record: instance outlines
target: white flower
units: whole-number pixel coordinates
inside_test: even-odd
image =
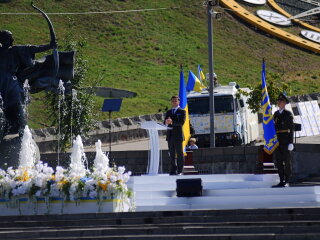
[[[119,166],[118,169],[119,174],[123,174],[125,171],[125,167],[123,166]]]
[[[14,176],[15,175],[15,171],[11,168],[13,167],[9,167],[7,170],[7,172],[10,176]]]
[[[10,180],[9,185],[13,190],[17,185],[18,184],[14,181],[11,181]]]
[[[129,180],[131,173],[132,172],[128,172],[128,173],[123,174],[123,179],[122,179],[125,183]]]
[[[41,188],[43,184],[43,179],[41,177],[37,177],[36,179],[35,177],[35,182],[34,182],[36,186]]]
[[[97,192],[95,191],[90,191],[89,195],[90,199],[91,197],[92,199],[97,197]]]
[[[117,181],[117,176],[113,175],[110,176],[110,181],[113,183]]]

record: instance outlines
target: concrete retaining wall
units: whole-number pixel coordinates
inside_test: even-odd
[[[295,144],[295,149],[292,153],[292,166],[293,170],[292,181],[303,181],[314,178],[319,178],[320,176],[320,144]]]
[[[202,149],[194,150],[193,155],[193,160],[195,168],[199,173],[217,174],[234,173],[259,173],[258,152],[259,147],[232,147],[228,148]],[[112,166],[113,161],[118,166],[125,166],[128,171],[132,171],[134,175],[145,174],[147,170],[149,151],[119,151],[117,152],[112,152],[110,162]],[[161,153],[162,159],[159,172],[162,173],[169,173],[169,159],[167,150],[162,150]],[[41,154],[41,160],[48,163],[49,165],[53,167],[57,166],[57,154],[46,153],[48,154]],[[66,153],[59,155],[59,161],[60,165],[67,167],[70,161],[70,154]],[[89,167],[92,166],[95,156],[95,152],[88,152],[86,155],[88,159]]]
[[[125,166],[127,171],[131,171],[135,175],[139,175],[147,173],[148,157],[149,151],[118,151],[111,153],[110,162],[110,166],[114,166],[114,164],[117,166]],[[56,153],[55,154],[51,153],[41,154],[41,160],[48,163],[48,165],[54,168],[58,165],[58,160],[57,162],[58,157]],[[168,150],[161,150],[162,159],[161,164],[159,172],[162,173],[169,173],[169,167]],[[64,167],[68,167],[70,162],[70,153],[64,153],[59,155],[59,164]],[[95,152],[86,152],[86,156],[88,160],[89,168],[93,165],[93,163],[95,156]]]
[[[253,147],[237,147],[215,148],[211,148],[194,150],[193,155],[193,162],[196,170],[202,173],[218,174],[235,173],[250,173],[252,174],[257,173],[261,173],[261,163],[259,166],[258,155],[259,147],[255,146]]]
[[[199,173],[210,174],[224,174],[243,173],[256,174],[263,173],[262,156],[261,151],[263,151],[260,146],[255,146],[251,147],[232,147],[209,149],[211,148],[194,150],[193,153],[193,161],[195,168]],[[295,144],[295,149],[292,153],[292,158],[293,172],[292,181],[296,182],[303,181],[316,177],[320,177],[320,144]],[[145,174],[147,170],[149,151],[120,151],[118,152],[112,152],[110,163],[114,162],[118,166],[125,166],[128,171],[132,171],[136,175]],[[160,169],[161,173],[169,173],[169,159],[167,150],[162,150],[161,153],[162,157],[162,161]],[[48,154],[41,154],[41,160],[53,167],[57,166],[57,154],[46,153]],[[70,154],[66,153],[64,154],[60,154],[60,165],[67,167],[70,161]],[[89,163],[89,167],[92,166],[95,155],[94,151],[86,153]]]

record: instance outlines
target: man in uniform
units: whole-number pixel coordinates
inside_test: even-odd
[[[186,117],[186,112],[179,106],[180,102],[180,98],[177,96],[172,96],[171,100],[172,108],[166,112],[164,124],[169,127],[166,138],[168,142],[168,146],[170,158],[170,175],[182,175],[184,163],[183,149],[182,149],[184,137],[183,130],[183,125],[185,121]],[[177,160],[176,158],[177,155]]]
[[[292,171],[291,162],[291,152],[294,148],[293,143],[293,131],[294,127],[293,118],[293,114],[289,111],[285,109],[285,105],[289,103],[289,101],[285,94],[281,93],[278,98],[278,105],[279,109],[275,112],[273,117],[274,119],[277,136],[278,142],[279,140],[279,145],[275,151],[275,163],[278,170],[278,175],[279,173],[280,180],[279,184],[272,186],[275,187],[284,187],[288,186]]]

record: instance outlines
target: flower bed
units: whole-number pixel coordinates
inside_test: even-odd
[[[133,211],[134,207],[132,193],[127,187],[126,183],[129,179],[131,172],[125,173],[125,167],[112,168],[106,167],[100,167],[97,163],[92,171],[83,169],[78,169],[74,166],[67,169],[58,166],[55,171],[45,163],[40,161],[33,166],[26,167],[21,166],[17,169],[9,168],[5,171],[0,168],[0,215],[16,215],[21,214],[25,215],[34,214],[50,214],[73,213]]]

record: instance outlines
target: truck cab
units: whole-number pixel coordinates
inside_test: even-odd
[[[219,86],[214,88],[214,106],[215,112],[214,119],[215,141],[215,147],[238,146],[252,143],[259,137],[258,120],[258,115],[252,113],[247,104],[247,97],[242,95],[238,99],[236,95],[238,90],[236,82],[231,82],[226,86]],[[209,93],[207,89],[199,93],[191,91],[187,96],[189,115],[192,134],[197,140],[197,145],[200,147],[210,147],[210,120],[209,97]],[[243,91],[251,91],[248,89],[242,88]]]

